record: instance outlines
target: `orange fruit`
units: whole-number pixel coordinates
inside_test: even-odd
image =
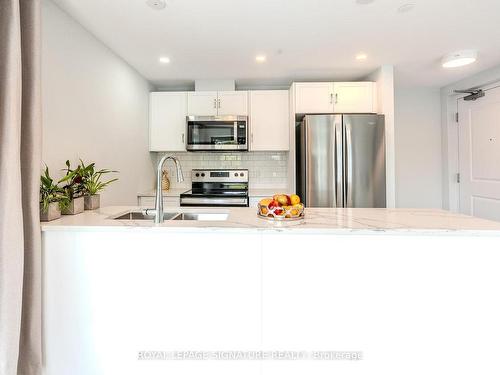
[[[265,198],[265,199],[260,200],[259,204],[263,206],[268,206],[272,201],[273,200],[269,198]]]
[[[301,201],[299,196],[295,194],[293,194],[292,196],[291,194],[290,201],[291,199],[291,204],[294,205],[299,204]]]

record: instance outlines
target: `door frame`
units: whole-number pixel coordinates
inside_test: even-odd
[[[456,94],[453,90],[474,89],[479,89],[488,90],[500,85],[500,66],[498,67],[478,74],[442,88],[441,91],[441,114],[442,148],[443,173],[442,177],[443,185],[442,200],[443,198],[443,208],[458,213],[460,210],[460,185],[457,180],[457,175],[460,171],[459,158],[459,132],[457,118],[459,100],[463,99],[468,94]]]

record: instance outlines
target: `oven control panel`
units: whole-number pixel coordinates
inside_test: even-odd
[[[244,169],[213,170],[203,169],[193,169],[191,173],[192,182],[244,182],[244,183],[248,182],[248,170]]]

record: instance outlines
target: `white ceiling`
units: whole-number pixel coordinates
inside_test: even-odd
[[[167,7],[160,11],[153,10],[142,0],[53,0],[157,87],[181,87],[191,84],[196,79],[235,79],[240,86],[267,85],[285,85],[293,80],[346,79],[359,79],[383,64],[395,64],[397,85],[440,87],[496,65],[500,64],[500,0],[377,0],[367,5],[360,5],[354,0],[167,0]],[[471,66],[450,70],[441,69],[440,59],[449,52],[468,48],[478,49],[479,61]],[[400,6],[410,2],[416,5],[412,11],[403,14],[396,11]],[[258,54],[267,54],[267,63],[257,64],[254,57]],[[162,55],[170,57],[172,63],[165,65],[158,64],[158,58]],[[356,61],[354,57],[359,52],[366,52],[368,61]]]

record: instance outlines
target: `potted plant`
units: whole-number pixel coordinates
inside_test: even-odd
[[[82,172],[80,166],[73,170],[71,168],[69,160],[66,160],[66,174],[58,183],[66,183],[62,188],[69,202],[67,206],[62,209],[62,215],[73,215],[78,214],[84,211],[84,206],[83,187],[82,183],[83,179],[82,176]]]
[[[50,176],[48,167],[46,165],[45,170],[41,176],[40,191],[40,220],[45,222],[54,220],[60,218],[61,214],[61,209],[63,209],[69,204],[69,200],[64,192],[53,180]]]
[[[96,170],[94,162],[86,166],[80,158],[80,163],[79,167],[82,180],[82,192],[84,196],[84,206],[85,210],[93,210],[100,207],[100,192],[104,190],[109,184],[118,180],[118,177],[107,181],[101,181],[102,175],[110,173],[118,173],[115,171],[104,169]]]

